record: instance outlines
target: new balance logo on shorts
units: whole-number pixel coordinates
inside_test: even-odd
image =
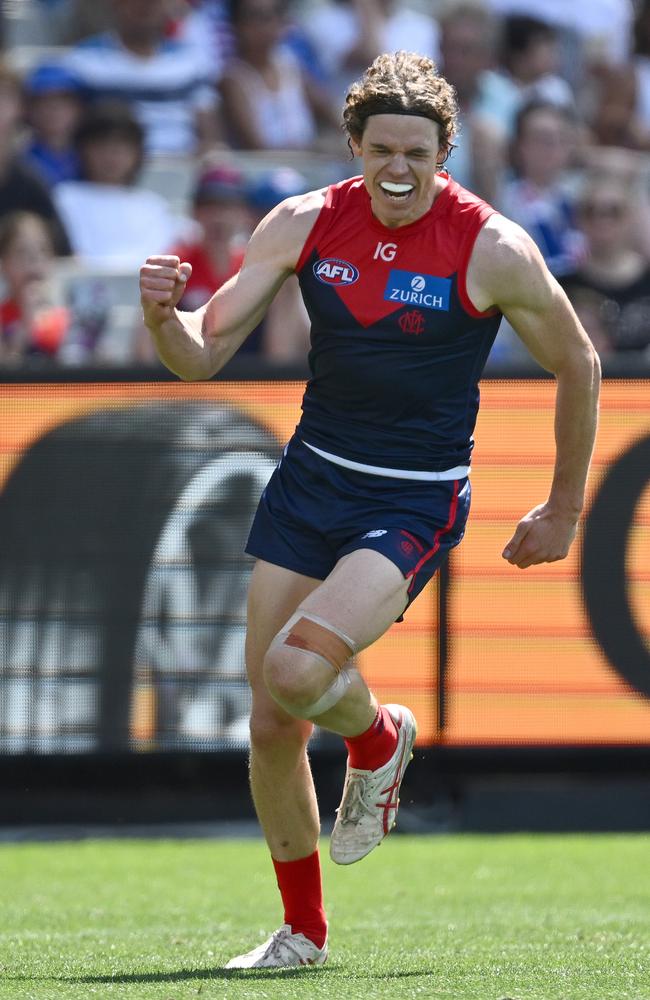
[[[361,536],[363,538],[373,538],[382,536],[387,534],[387,529],[376,529],[368,532]]]

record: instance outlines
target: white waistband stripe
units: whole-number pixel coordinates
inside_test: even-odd
[[[460,479],[469,476],[470,466],[458,466],[447,470],[437,471],[404,470],[373,466],[355,462],[327,452],[316,447],[303,440],[303,444],[315,453],[334,464],[356,471],[368,474],[396,478],[425,481],[443,481]]]

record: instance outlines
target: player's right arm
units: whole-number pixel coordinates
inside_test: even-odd
[[[149,257],[140,270],[140,291],[145,324],[150,332],[161,361],[180,378],[190,381],[210,378],[223,367],[262,318],[268,306],[285,280],[294,270],[302,248],[323,204],[323,192],[311,193],[285,200],[263,219],[252,236],[240,271],[217,290],[206,305],[193,312],[182,312],[176,308],[191,273],[191,266],[170,255]]]

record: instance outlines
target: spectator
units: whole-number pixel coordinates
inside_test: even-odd
[[[238,53],[227,65],[221,83],[224,116],[230,141],[239,149],[311,149],[317,137],[317,121],[339,131],[339,122],[324,92],[303,72],[296,56],[280,44],[285,23],[281,0],[231,0],[230,11]]]
[[[650,151],[650,127],[643,122],[637,112],[639,106],[638,91],[639,79],[633,65],[602,67],[595,77],[595,85],[596,95],[593,110],[589,117],[594,141],[600,146],[611,146],[644,152]]]
[[[303,17],[304,29],[316,51],[330,80],[330,88],[336,101],[344,98],[349,83],[381,52],[401,50],[414,51],[438,61],[438,25],[431,15],[415,9],[401,0],[322,0]]]
[[[211,68],[213,80],[219,80],[226,64],[236,54],[236,44],[232,24],[229,16],[230,6],[228,0],[198,0],[188,9],[185,17],[179,20],[175,28],[175,36],[197,47],[200,59],[207,62]],[[325,85],[327,81],[321,58],[321,38],[315,46],[302,24],[293,18],[285,25],[282,37],[283,46],[294,53],[305,72],[321,85]]]
[[[55,256],[53,236],[47,222],[34,213],[19,211],[6,216],[0,222],[0,264],[5,291],[3,300],[0,304],[0,363],[8,365],[37,360],[51,360],[55,358],[67,331],[69,320],[67,309],[53,304],[49,281]]]
[[[503,85],[497,74],[490,72],[497,48],[498,36],[498,24],[482,6],[474,3],[461,2],[453,7],[440,20],[442,73],[455,89],[459,108],[458,133],[455,139],[456,146],[449,161],[450,172],[458,183],[469,188],[489,202],[495,202],[506,156],[506,124],[500,112]]]
[[[22,113],[22,93],[19,77],[5,65],[0,65],[0,218],[16,211],[32,212],[46,219],[51,225],[57,254],[69,254],[70,245],[49,193],[42,181],[23,163],[15,152],[17,129]]]
[[[593,89],[589,118],[595,141],[601,146],[615,146],[644,153],[650,151],[650,0],[642,0],[638,6],[634,30],[634,54],[631,59],[612,65],[600,66],[594,74]]]
[[[597,178],[588,181],[581,194],[578,205],[578,218],[586,238],[588,254],[582,264],[561,280],[570,299],[579,307],[588,332],[601,352],[646,351],[650,346],[650,267],[647,258],[636,249],[635,216],[638,194],[634,189],[610,178]]]
[[[192,265],[192,273],[185,293],[179,304],[181,310],[194,310],[207,302],[217,288],[238,272],[243,261],[245,245],[251,232],[266,214],[285,198],[305,192],[308,186],[306,179],[290,167],[271,169],[248,181],[240,171],[224,164],[216,164],[206,168],[198,178],[193,197],[194,217],[199,227],[196,239],[179,244],[170,251]],[[240,349],[240,353],[262,355],[266,358],[282,363],[305,361],[309,347],[309,319],[303,304],[296,276],[286,281],[260,324],[253,330]],[[149,334],[143,326],[137,337],[137,358],[147,364],[156,360]]]
[[[571,131],[575,120],[567,109],[541,101],[534,101],[522,107],[516,118],[512,157],[515,175],[504,187],[499,207],[506,216],[519,223],[535,240],[551,272],[558,277],[574,269],[584,253],[584,241],[576,226],[572,201],[568,194],[567,173],[571,156]]]
[[[490,8],[498,15],[522,13],[576,34],[591,60],[603,61],[610,64],[623,64],[629,56],[633,8],[632,0],[589,0],[589,2],[569,3],[565,0],[488,0]]]
[[[31,127],[31,137],[22,154],[22,161],[38,173],[49,188],[64,180],[78,179],[80,175],[80,164],[74,145],[74,133],[83,112],[81,81],[64,66],[56,64],[42,64],[34,69],[24,82],[27,99],[27,119]]]
[[[74,251],[84,261],[97,264],[127,267],[158,249],[169,247],[177,240],[182,223],[172,216],[165,200],[158,193],[134,186],[144,156],[144,131],[125,105],[105,104],[90,107],[76,132],[75,143],[81,162],[82,180],[65,182],[58,185],[54,192],[56,203],[67,228]]]
[[[130,103],[145,130],[147,152],[153,154],[184,155],[195,153],[200,146],[210,145],[217,137],[216,91],[210,82],[210,68],[201,64],[194,46],[166,38],[167,0],[113,0],[114,26],[112,30],[86,39],[73,49],[68,58],[68,64],[80,77],[92,96],[102,99],[119,99]]]
[[[505,116],[511,118],[507,122],[508,132],[511,133],[516,113],[523,104],[537,99],[574,109],[575,103],[574,96],[570,86],[558,73],[559,59],[558,34],[555,28],[540,20],[524,15],[512,15],[505,18],[502,26],[500,63],[503,69],[502,76],[503,83],[509,85],[509,91],[504,88],[501,108]]]
[[[244,247],[250,233],[249,217],[246,206],[246,184],[244,176],[239,170],[218,164],[203,171],[197,181],[193,197],[193,214],[199,228],[195,241],[180,243],[172,252],[192,264],[192,275],[179,307],[185,310],[194,310],[207,302],[217,288],[238,271],[243,260]]]
[[[192,274],[183,297],[178,304],[181,310],[194,310],[205,304],[221,285],[238,271],[243,261],[244,247],[250,233],[250,217],[247,209],[245,177],[239,170],[223,164],[218,163],[207,166],[198,176],[193,194],[193,216],[197,226],[191,237],[173,246],[171,251],[192,265]],[[154,363],[157,359],[148,331],[143,325],[139,328],[136,340],[136,351],[139,362]]]

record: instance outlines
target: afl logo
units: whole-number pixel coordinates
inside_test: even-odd
[[[317,260],[313,266],[313,272],[316,278],[323,283],[331,285],[348,285],[356,282],[359,277],[359,271],[355,266],[344,260],[332,258]]]
[[[424,290],[426,283],[425,279],[422,275],[417,275],[411,279],[411,288],[415,291],[419,292]]]

